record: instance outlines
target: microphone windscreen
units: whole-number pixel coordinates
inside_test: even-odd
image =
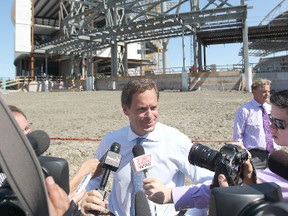
[[[145,193],[142,191],[140,190],[136,192],[135,197],[135,216],[151,216],[151,213],[147,198],[146,197]]]
[[[50,139],[47,133],[41,130],[35,130],[28,134],[27,133],[27,137],[35,152],[37,156],[39,156],[43,153],[49,148],[50,144]]]
[[[287,180],[288,180],[288,153],[283,150],[278,150],[271,153],[268,159],[268,166],[270,170],[274,173]]]
[[[132,150],[134,157],[138,157],[138,156],[146,154],[145,153],[145,151],[142,145],[138,144],[136,144],[132,149]]]
[[[110,149],[112,152],[119,153],[120,151],[121,145],[119,143],[115,142],[111,145]]]

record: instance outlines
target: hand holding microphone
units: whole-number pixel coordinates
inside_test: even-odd
[[[97,191],[93,191],[88,193],[88,197],[87,197],[83,199],[87,201],[88,204],[93,198],[93,204],[98,204],[94,202],[94,201],[96,197],[103,196],[100,198],[104,198],[100,201],[104,201],[106,194],[105,188],[107,184],[109,176],[111,171],[117,171],[118,168],[120,164],[122,157],[123,156],[119,154],[121,146],[119,143],[114,142],[111,146],[109,150],[104,154],[100,160],[101,165],[104,170],[101,181],[100,182],[99,189],[98,187]],[[98,215],[100,211],[94,210],[89,211],[90,214]],[[81,206],[84,206],[84,209],[88,209],[85,207],[85,203]]]
[[[106,206],[108,205],[108,201],[106,200],[104,200],[103,196],[96,190],[92,190],[88,192],[87,192],[81,202],[81,211],[82,215],[101,215],[101,213],[103,213],[107,211]]]
[[[155,178],[145,178],[143,181],[143,186],[145,193],[148,197],[148,199],[155,203],[160,204],[172,203],[172,188],[169,188],[167,187],[161,182],[157,179]]]
[[[123,157],[119,154],[121,145],[118,143],[114,142],[106,153],[100,160],[101,165],[104,170],[98,191],[103,195],[103,198],[105,198],[106,192],[105,193],[105,188],[107,184],[109,176],[111,171],[117,171],[118,168],[120,164],[122,158]]]

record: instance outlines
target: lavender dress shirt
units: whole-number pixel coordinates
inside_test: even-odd
[[[262,114],[261,105],[253,99],[252,100],[244,104],[236,111],[234,120],[233,135],[233,140],[242,142],[247,149],[258,148],[266,151],[266,143],[265,134],[263,126]],[[271,113],[271,105],[267,103],[264,103],[263,106],[267,113]],[[280,149],[281,147],[273,142],[274,150]]]

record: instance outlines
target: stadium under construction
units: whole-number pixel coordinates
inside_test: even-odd
[[[16,77],[28,81],[28,90],[44,90],[81,88],[86,90],[103,89],[121,89],[125,82],[135,76],[149,76],[157,81],[161,89],[169,89],[190,90],[202,87],[212,88],[239,89],[243,88],[243,81],[247,80],[247,86],[252,73],[249,64],[249,55],[264,56],[288,49],[288,21],[286,11],[281,12],[265,25],[264,20],[257,26],[247,26],[247,11],[251,9],[244,0],[235,1],[221,0],[204,1],[196,0],[180,0],[176,2],[161,0],[132,0],[126,1],[110,0],[106,1],[88,0],[14,0],[12,15],[15,26],[15,55]],[[216,66],[206,65],[206,58],[207,46],[217,44],[226,44],[229,43],[242,43],[243,47],[240,52],[244,62],[239,67],[219,72]],[[253,76],[263,76],[272,80],[274,85],[280,88],[288,82],[287,78],[288,68],[286,64],[288,57],[264,60],[254,69]],[[178,51],[183,58],[183,64],[180,70],[172,73],[168,68],[167,58],[169,38],[182,37],[182,45]],[[191,52],[193,52],[193,65],[185,65],[184,37],[191,37]],[[283,0],[265,17],[267,18],[280,7],[287,8],[287,1]]]

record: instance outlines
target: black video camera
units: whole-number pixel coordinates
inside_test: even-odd
[[[67,160],[61,158],[45,156],[39,156],[38,159],[45,178],[48,176],[52,176],[57,184],[68,194],[70,190],[69,183],[69,168]],[[26,216],[27,214],[21,204],[14,192],[12,190],[6,178],[3,184],[0,188],[0,216],[9,216],[13,215],[22,216]]]
[[[230,186],[237,185],[241,183],[240,181],[242,177],[242,166],[248,158],[248,154],[246,150],[237,145],[231,144],[226,144],[222,147],[221,147],[220,151],[214,150],[199,143],[195,143],[191,148],[189,154],[188,159],[191,164],[214,171],[215,173],[213,182],[210,188],[219,187],[218,178],[219,173],[225,175]]]
[[[273,183],[264,183],[260,184],[255,184],[239,186],[227,187],[220,187],[212,189],[211,191],[209,207],[209,216],[284,216],[288,215],[288,204],[283,202],[283,196],[282,198],[281,188],[277,184]]]

